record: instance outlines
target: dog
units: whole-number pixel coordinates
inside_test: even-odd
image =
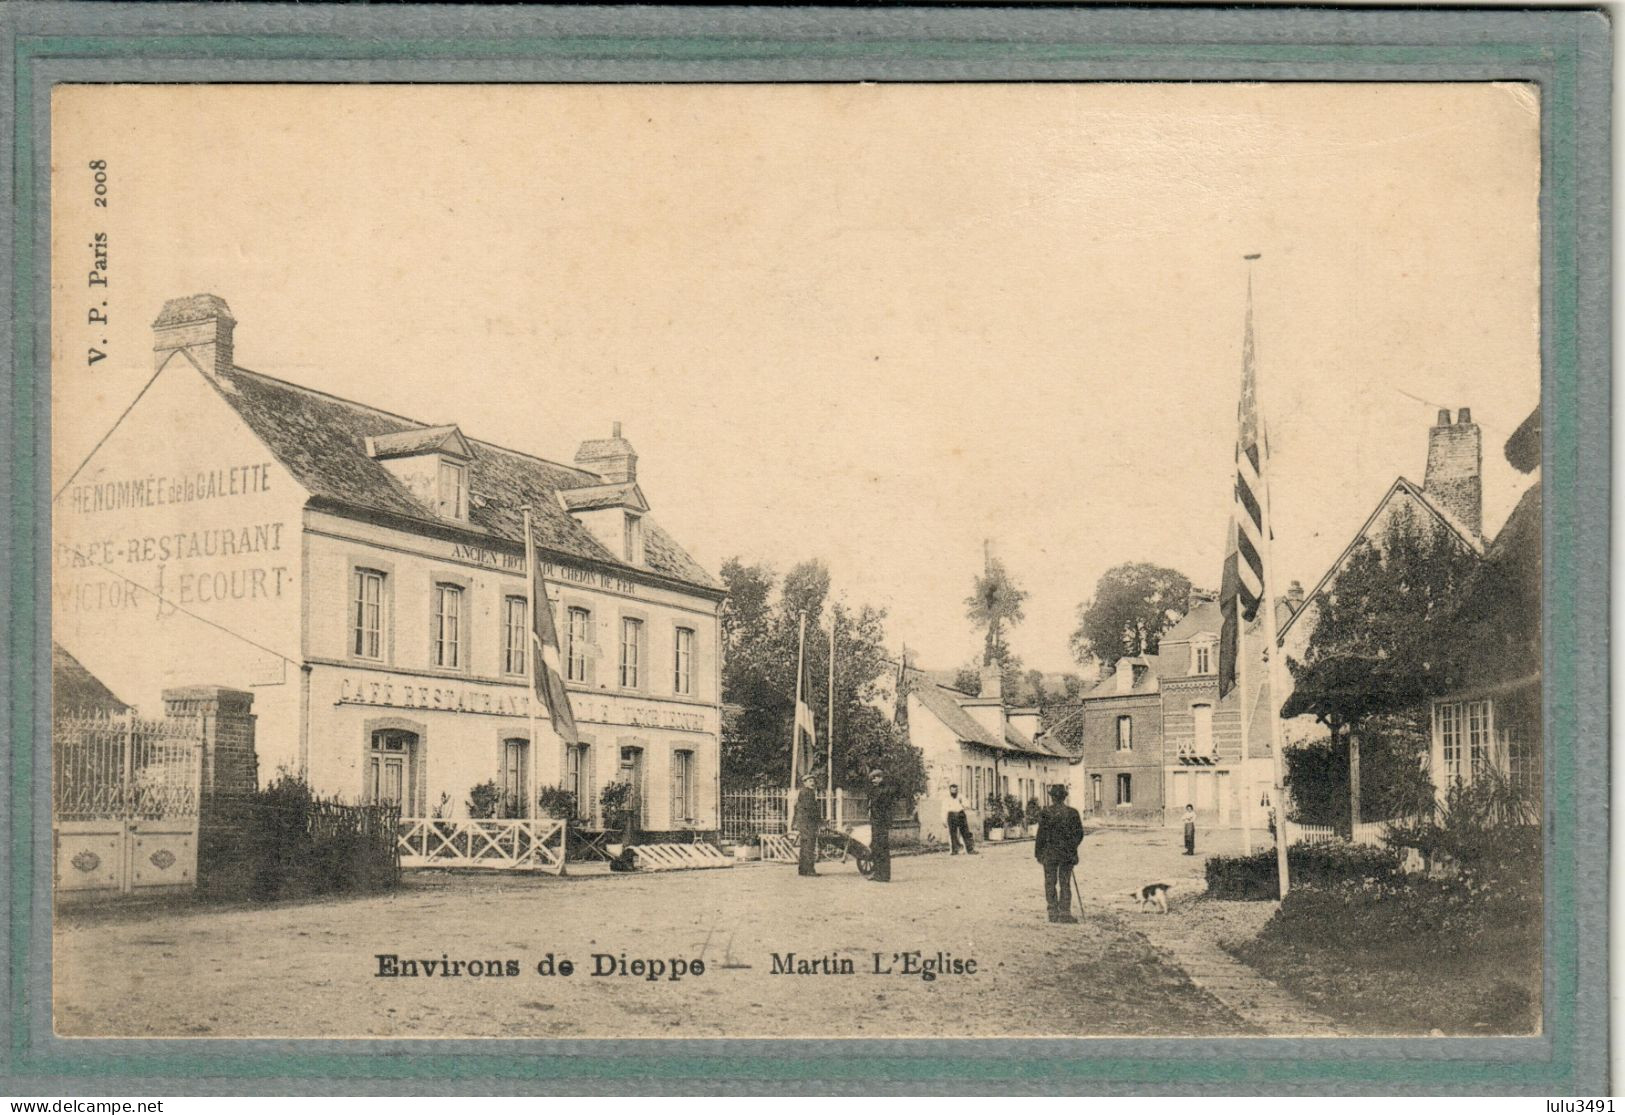
[[[1164,883],[1151,883],[1130,892],[1130,898],[1138,903],[1142,913],[1154,906],[1159,913],[1166,915],[1168,911],[1167,897],[1171,885]]]

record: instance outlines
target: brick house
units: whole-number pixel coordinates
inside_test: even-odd
[[[231,311],[218,296],[200,295],[168,301],[154,324],[156,376],[54,498],[54,638],[125,700],[155,710],[167,689],[204,683],[252,693],[261,779],[280,769],[302,772],[317,792],[356,801],[398,802],[406,816],[463,815],[472,786],[496,781],[514,812],[528,814],[523,787],[556,784],[574,791],[590,818],[604,782],[630,781],[639,825],[648,832],[705,831],[719,828],[719,613],[725,592],[655,521],[638,481],[636,452],[620,433],[584,442],[569,465],[478,440],[446,421],[422,422],[236,366]],[[566,748],[531,695],[522,509],[527,506],[548,588],[581,745]]]
[[[1092,819],[1110,822],[1162,823],[1164,810],[1164,714],[1160,685],[1160,655],[1146,655],[1118,660],[1114,671],[1083,693],[1069,728],[1057,729],[1075,735],[1081,745],[1086,789],[1078,808]]]

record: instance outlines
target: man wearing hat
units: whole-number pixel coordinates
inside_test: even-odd
[[[877,767],[871,771],[871,781],[869,801],[869,811],[871,826],[871,851],[873,867],[869,880],[877,882],[890,882],[891,857],[889,844],[890,830],[895,803],[895,793],[885,777],[884,771]]]
[[[802,779],[802,787],[799,792],[794,806],[793,827],[799,834],[799,876],[816,876],[817,836],[821,823],[821,812],[815,788],[816,780],[809,775]]]
[[[1075,923],[1078,919],[1069,913],[1072,899],[1071,877],[1078,860],[1078,848],[1084,836],[1081,818],[1077,810],[1065,804],[1067,789],[1062,785],[1055,785],[1048,790],[1052,803],[1041,812],[1035,840],[1035,858],[1043,865],[1045,894],[1050,922]]]

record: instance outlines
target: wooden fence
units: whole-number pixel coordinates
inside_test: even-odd
[[[447,867],[545,871],[562,875],[564,871],[567,843],[567,821],[553,819],[403,818],[399,823],[397,841],[402,867]]]

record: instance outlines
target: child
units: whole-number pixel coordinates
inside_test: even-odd
[[[1195,836],[1196,832],[1194,808],[1192,804],[1187,804],[1184,809],[1183,819],[1184,823],[1184,835],[1185,855],[1194,855],[1195,849]]]

